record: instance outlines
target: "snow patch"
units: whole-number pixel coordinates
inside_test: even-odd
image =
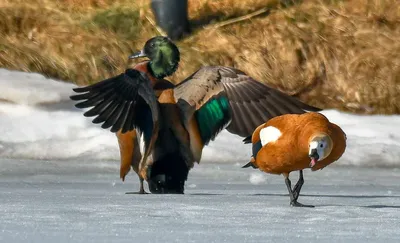
[[[0,69],[0,91],[0,100],[3,100],[18,104],[34,105],[50,103],[55,103],[69,100],[69,95],[72,94],[72,88],[77,87],[73,84],[55,80],[49,79],[40,74],[34,73],[28,73],[15,71],[11,71],[4,69]]]
[[[0,158],[51,159],[70,159],[119,160],[119,152],[117,139],[114,134],[107,130],[101,129],[99,125],[91,124],[91,118],[83,117],[83,111],[74,107],[74,102],[68,99],[73,93],[72,88],[77,86],[73,84],[49,79],[39,74],[5,70],[0,68]],[[326,110],[322,112],[328,119],[341,127],[347,135],[347,147],[345,153],[335,164],[340,165],[391,167],[399,167],[400,161],[400,116],[396,115],[389,116],[383,115],[376,115],[372,116],[348,114],[334,110]],[[203,150],[202,163],[236,163],[243,164],[247,163],[251,155],[251,144],[243,144],[241,137],[231,134],[225,130]]]
[[[259,172],[252,172],[250,175],[249,182],[254,185],[257,185],[265,183],[267,181],[267,177],[265,173]]]

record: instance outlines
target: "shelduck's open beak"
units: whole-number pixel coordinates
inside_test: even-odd
[[[145,54],[144,50],[140,50],[142,51],[138,51],[129,56],[128,59],[133,59],[143,57],[147,57],[146,52]]]
[[[318,155],[317,149],[311,149],[309,156],[311,160],[309,165],[311,169],[313,167],[314,167],[319,158],[319,153]]]

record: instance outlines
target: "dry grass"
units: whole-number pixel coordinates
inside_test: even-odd
[[[400,113],[400,6],[397,0],[306,0],[284,7],[276,0],[189,0],[189,15],[195,28],[191,36],[177,43],[183,53],[179,71],[170,79],[179,81],[202,65],[224,65],[237,67],[256,78],[312,104],[325,108],[333,108],[362,113]],[[23,0],[0,0],[0,66],[12,69],[39,72],[51,77],[72,81],[81,84],[90,83],[120,73],[128,66],[127,55],[140,48],[148,38],[159,34],[147,18],[153,19],[147,0],[34,0],[27,3]],[[212,24],[249,13],[265,7],[271,8],[269,15],[262,15],[243,21],[217,28]]]

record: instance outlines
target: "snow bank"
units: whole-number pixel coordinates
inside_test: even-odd
[[[0,157],[9,158],[42,159],[86,159],[119,160],[119,154],[117,140],[114,134],[91,123],[91,119],[83,117],[81,110],[74,108],[73,102],[69,100],[74,84],[48,79],[39,74],[19,72],[0,69]],[[392,167],[400,165],[400,116],[363,116],[348,114],[332,110],[322,112],[333,122],[339,125],[346,132],[348,139],[348,146],[346,152],[337,164],[345,165],[350,164],[356,166],[385,166]],[[218,136],[216,140],[204,149],[202,162],[209,163],[214,162],[247,163],[250,155],[250,146],[242,144],[241,138],[224,131]]]

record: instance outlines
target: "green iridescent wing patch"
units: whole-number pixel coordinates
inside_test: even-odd
[[[214,140],[216,135],[228,124],[231,119],[231,111],[228,98],[224,96],[212,98],[197,111],[196,111],[195,115],[199,128],[201,137],[204,144],[208,144],[212,140]]]

